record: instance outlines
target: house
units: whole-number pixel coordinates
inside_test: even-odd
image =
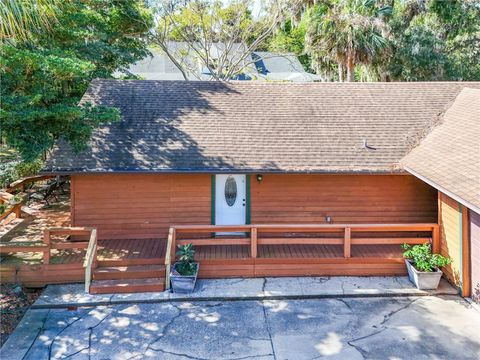
[[[322,81],[318,75],[306,72],[297,57],[293,54],[286,54],[271,52],[262,52],[258,51],[252,52],[245,60],[240,59],[246,51],[245,45],[237,43],[233,44],[230,50],[225,50],[225,45],[221,43],[213,43],[210,50],[211,66],[215,67],[215,62],[226,56],[230,58],[232,63],[239,62],[239,66],[245,69],[243,73],[237,76],[236,80],[276,81],[299,82],[305,82]],[[151,55],[137,62],[124,71],[127,75],[134,75],[146,80],[184,80],[184,76],[178,66],[160,49],[150,48]],[[168,42],[168,49],[179,63],[183,65],[189,80],[212,80],[210,70],[198,57],[188,44],[183,42]],[[115,74],[118,78],[122,73],[118,72]]]
[[[441,252],[455,261],[444,269],[445,274],[449,280],[460,288],[462,295],[471,297],[480,303],[480,89],[464,88],[442,117],[441,122],[402,160],[403,168],[410,173],[438,190],[438,222],[440,226]]]
[[[392,275],[406,273],[399,244],[432,242],[435,251],[450,252],[444,245],[452,240],[444,238],[451,224],[442,220],[442,244],[437,220],[446,214],[434,177],[420,174],[428,163],[423,161],[437,136],[452,136],[451,141],[459,138],[449,126],[455,127],[459,117],[463,116],[467,132],[460,129],[458,135],[478,133],[478,94],[480,83],[440,82],[414,83],[312,83],[296,84],[248,82],[93,80],[81,103],[118,107],[122,114],[121,122],[104,125],[96,129],[86,150],[76,155],[64,141],[57,144],[43,171],[48,174],[67,174],[71,176],[71,225],[97,228],[99,242],[125,248],[138,246],[137,253],[144,251],[150,261],[138,264],[166,263],[168,269],[175,244],[194,243],[202,277],[313,275]],[[126,284],[102,283],[94,268],[91,292],[133,291],[134,284]],[[479,175],[473,140],[457,148],[473,159],[469,170]],[[432,165],[464,158],[454,157],[450,161],[439,152],[441,158]],[[466,195],[461,193],[469,204],[479,204]],[[464,189],[468,193],[476,188],[469,183]],[[452,195],[441,188],[441,198]],[[141,283],[141,290],[148,290],[148,283]],[[472,254],[477,243],[472,237]]]

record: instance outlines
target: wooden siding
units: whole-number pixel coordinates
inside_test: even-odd
[[[456,201],[444,194],[439,192],[439,214],[440,236],[440,251],[443,256],[452,258],[453,262],[443,269],[445,275],[455,286],[460,286],[462,266],[461,248],[462,234],[462,220],[461,205]]]
[[[436,222],[437,216],[436,190],[412,176],[405,175],[274,175],[265,174],[260,184],[253,175],[251,181],[251,223],[325,223],[325,217],[329,215],[334,223],[427,223]]]
[[[334,223],[426,223],[435,222],[437,214],[436,190],[409,175],[275,175],[265,174],[261,183],[257,181],[255,176],[251,176],[251,223],[325,223],[325,217],[329,215]],[[100,239],[166,237],[169,225],[190,224],[211,224],[211,175],[166,175],[126,174],[124,175],[82,175],[72,176],[72,225],[98,227]]]
[[[72,176],[72,222],[74,226],[81,226],[86,225],[98,228],[100,239],[139,238],[166,238],[168,227],[173,224],[210,224],[211,205],[211,177],[207,175],[165,175],[136,174],[132,175],[84,175]]]
[[[471,270],[471,296],[476,302],[480,303],[480,215],[470,210],[470,248],[471,260],[470,264]]]

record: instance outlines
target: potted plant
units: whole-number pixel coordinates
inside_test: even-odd
[[[441,255],[437,254],[432,254],[430,244],[426,243],[424,244],[411,246],[407,244],[403,244],[402,247],[405,252],[403,253],[410,281],[415,284],[418,289],[423,290],[427,290],[436,289],[438,286],[443,272],[438,268],[450,264],[452,260]]]
[[[175,262],[171,271],[170,278],[173,292],[178,293],[190,293],[194,290],[199,268],[199,264],[194,259],[194,252],[192,243],[182,246],[178,246],[178,250],[176,254],[179,258],[179,262]]]

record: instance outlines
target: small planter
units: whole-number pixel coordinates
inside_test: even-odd
[[[405,261],[410,281],[415,284],[418,289],[423,290],[433,290],[438,288],[439,283],[442,276],[442,271],[438,269],[434,272],[423,272],[419,271],[415,268],[410,260],[405,259]]]
[[[195,274],[191,275],[181,275],[176,271],[176,267],[178,263],[175,263],[172,269],[170,274],[170,278],[172,289],[174,293],[190,293],[194,291],[195,286],[198,273],[199,269],[199,263],[195,263],[196,265],[196,270]]]

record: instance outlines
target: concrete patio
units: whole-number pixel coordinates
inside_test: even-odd
[[[32,308],[44,308],[78,306],[93,306],[132,303],[155,303],[173,301],[177,302],[186,301],[220,301],[253,300],[303,299],[314,298],[351,297],[423,296],[432,295],[456,295],[458,291],[443,279],[438,289],[433,291],[424,291],[416,289],[407,277],[400,276],[398,277],[298,277],[264,278],[212,279],[198,279],[194,293],[188,294],[176,294],[169,291],[125,294],[107,294],[91,295],[85,293],[83,284],[55,285],[49,285],[35,303]]]
[[[171,302],[152,304],[129,304],[79,308],[74,310],[62,309],[30,309],[0,352],[3,359],[55,359],[59,358],[82,359],[197,359],[227,359],[231,360],[250,359],[302,360],[307,359],[406,359],[478,359],[480,355],[480,314],[459,296],[422,296],[424,297],[341,298],[294,300]]]

